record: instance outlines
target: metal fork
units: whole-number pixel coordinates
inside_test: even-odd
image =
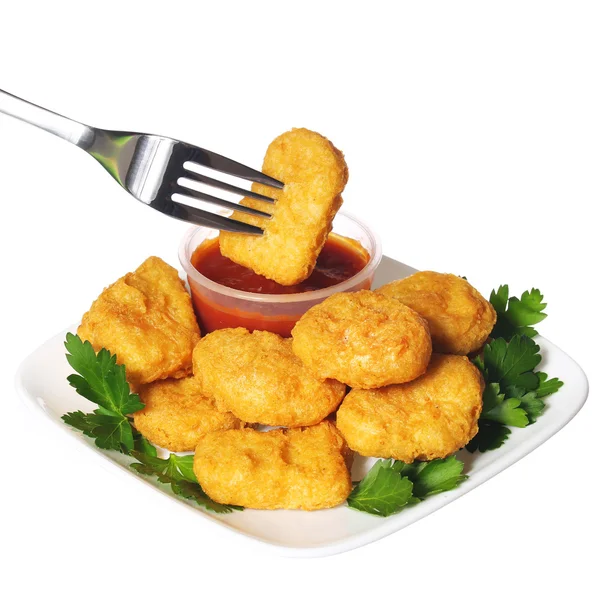
[[[72,120],[0,90],[0,112],[16,118],[45,130],[74,144],[94,157],[120,185],[139,201],[169,216],[203,226],[228,231],[259,235],[264,232],[261,228],[200,209],[174,200],[173,196],[177,194],[187,199],[197,199],[211,204],[268,219],[270,214],[195,190],[186,185],[186,179],[226,191],[273,203],[272,198],[217,180],[189,169],[189,164],[196,164],[216,171],[282,190],[284,184],[260,172],[213,152],[167,137],[130,132],[105,130],[89,126]]]

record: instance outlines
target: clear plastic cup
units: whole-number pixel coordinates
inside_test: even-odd
[[[356,218],[345,213],[338,213],[333,223],[333,233],[357,241],[368,252],[370,259],[363,269],[348,280],[324,289],[291,294],[264,294],[241,291],[230,288],[209,279],[197,271],[190,261],[194,252],[204,241],[218,237],[219,231],[202,227],[193,227],[187,231],[180,245],[179,256],[181,264],[187,275],[195,310],[200,322],[200,326],[203,334],[219,329],[238,326],[253,330],[266,330],[288,337],[296,321],[310,308],[335,293],[353,291],[371,288],[375,271],[381,260],[382,252],[379,239],[371,229]]]

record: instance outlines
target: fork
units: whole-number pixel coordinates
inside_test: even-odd
[[[137,200],[171,217],[211,228],[260,236],[264,231],[260,227],[248,224],[177,201],[174,196],[203,201],[220,207],[234,210],[267,219],[272,218],[269,213],[239,204],[190,188],[186,180],[200,183],[210,187],[271,203],[274,199],[190,170],[189,166],[195,164],[229,175],[282,190],[284,184],[258,171],[218,154],[184,142],[162,136],[95,128],[70,119],[19,98],[0,89],[0,112],[16,118],[45,130],[74,144],[94,157],[119,184]]]

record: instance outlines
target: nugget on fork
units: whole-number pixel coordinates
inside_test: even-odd
[[[294,129],[277,137],[269,146],[263,164],[263,172],[283,182],[285,186],[282,191],[256,183],[251,186],[253,191],[273,198],[277,201],[271,207],[262,201],[244,197],[241,204],[264,211],[270,211],[273,216],[269,221],[239,212],[234,212],[234,218],[264,228],[264,234],[260,236],[221,232],[219,239],[222,254],[235,262],[283,285],[294,285],[306,279],[313,271],[318,256],[332,228],[332,220],[342,204],[341,194],[348,179],[348,170],[342,154],[329,140],[317,133],[304,129]]]

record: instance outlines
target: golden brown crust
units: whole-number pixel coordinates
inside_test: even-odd
[[[474,437],[478,430],[477,423],[481,412],[484,383],[480,372],[466,357],[434,354],[426,374],[409,383],[391,386],[375,390],[353,390],[348,394],[337,413],[337,426],[351,448],[362,455],[397,459],[409,463],[415,460],[429,460],[446,457],[463,447]]]
[[[346,387],[337,381],[320,381],[309,372],[292,352],[290,339],[285,339],[273,333],[262,331],[250,332],[243,328],[217,330],[209,334],[200,341],[193,352],[194,374],[206,394],[216,399],[218,409],[230,411],[239,418],[247,422],[276,426],[296,427],[317,424],[338,407],[346,392]]]
[[[322,379],[331,378],[341,381],[354,388],[369,389],[412,380],[425,372],[431,355],[431,341],[427,324],[417,313],[396,300],[368,290],[335,294],[307,311],[296,324],[292,332],[294,352],[315,376]]]
[[[317,133],[304,129],[294,129],[277,137],[269,146],[263,164],[263,172],[286,184],[282,191],[256,183],[251,186],[253,191],[277,199],[273,206],[261,201],[245,197],[240,203],[270,213],[274,216],[269,221],[241,213],[234,213],[236,219],[264,227],[265,233],[260,237],[224,232],[220,234],[220,247],[223,255],[255,272],[284,285],[294,285],[304,280],[312,273],[318,256],[331,229],[333,219],[342,204],[341,194],[348,179],[348,170],[342,154],[329,140]]]
[[[334,425],[326,421],[312,427],[293,429],[282,429],[260,432],[250,429],[223,431],[206,434],[200,441],[196,449],[194,461],[194,472],[204,491],[217,502],[259,509],[291,509],[314,510],[336,506],[345,501],[352,488],[350,475],[345,462],[346,444]]]
[[[465,280],[452,274],[443,274],[430,271],[422,271],[403,279],[385,285],[376,291],[397,299],[416,311],[428,321],[435,351],[454,354],[465,355],[477,350],[483,345],[491,332],[496,321],[496,313],[491,304],[470,284]]]
[[[194,450],[201,436],[212,431],[241,428],[245,425],[230,412],[221,412],[216,408],[214,400],[203,394],[197,381],[192,377],[178,379],[168,379],[140,386],[138,392],[145,408],[133,414],[135,428],[152,443],[174,452],[190,451]]]
[[[96,351],[104,347],[117,356],[118,362],[126,365],[128,381],[136,385],[170,377],[179,378],[191,374],[191,361],[193,348],[200,338],[200,332],[192,307],[191,299],[175,269],[157,257],[149,257],[137,270],[122,277],[103,291],[83,317],[77,333],[84,340],[89,340]]]

